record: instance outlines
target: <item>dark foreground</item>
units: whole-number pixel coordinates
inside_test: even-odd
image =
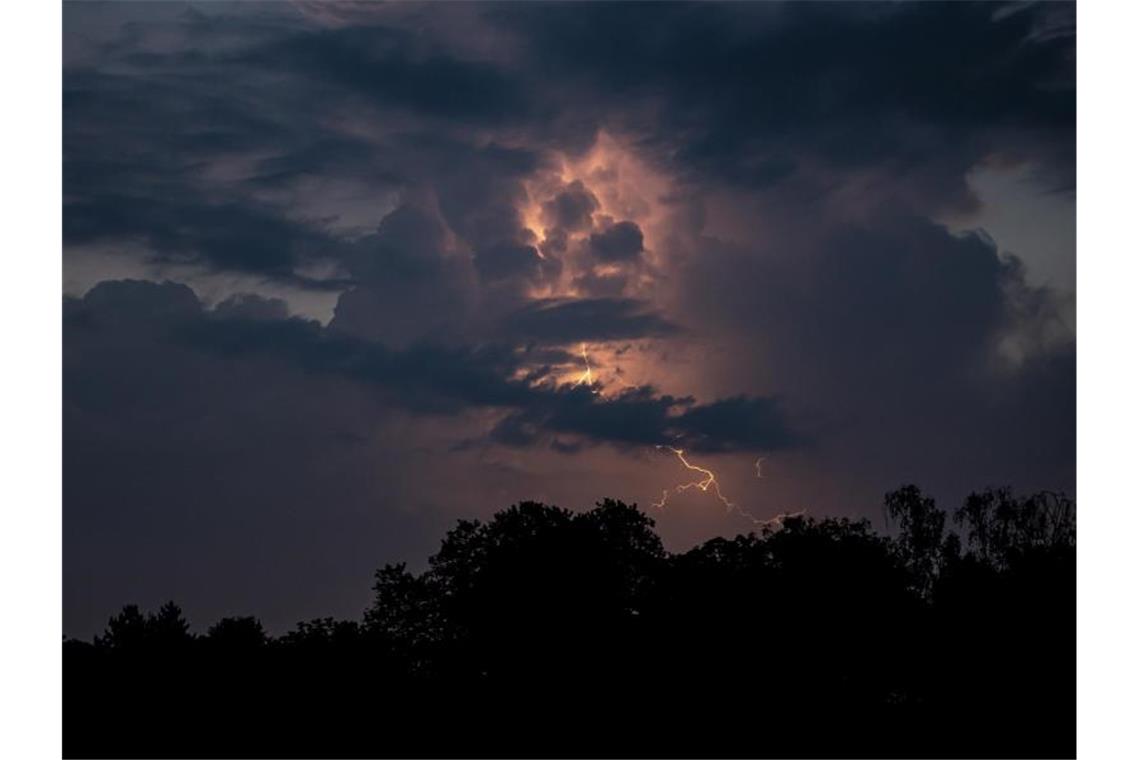
[[[962,536],[948,530],[946,515],[911,487],[886,497],[896,537],[878,536],[866,522],[789,518],[782,528],[731,540],[715,539],[682,555],[667,555],[643,513],[611,500],[582,515],[532,503],[512,507],[485,524],[462,522],[448,534],[426,573],[417,576],[396,565],[377,571],[374,602],[361,621],[315,620],[271,640],[253,618],[227,618],[195,637],[173,603],[147,616],[128,606],[92,645],[70,639],[64,643],[64,752],[69,757],[629,756],[752,757],[1075,757],[1075,527],[1072,503],[1049,494],[1019,499],[1002,490],[973,495],[952,517]]]

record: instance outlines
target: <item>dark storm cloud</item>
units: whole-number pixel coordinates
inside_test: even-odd
[[[1057,294],[1028,284],[1018,260],[1003,255],[984,234],[954,234],[928,220],[895,213],[881,214],[863,223],[830,223],[820,236],[807,238],[807,222],[769,230],[763,245],[750,249],[707,238],[701,242],[707,257],[683,272],[690,285],[683,310],[698,328],[717,332],[735,351],[733,373],[763,375],[774,387],[787,390],[787,399],[800,418],[826,421],[812,439],[832,450],[832,472],[844,471],[850,479],[888,483],[904,471],[950,494],[971,487],[961,474],[968,470],[987,482],[1051,483],[1050,488],[1072,489],[1075,451],[1075,338],[1062,319]],[[797,256],[768,256],[767,248],[797,251]]]
[[[338,241],[310,226],[287,219],[273,210],[254,203],[227,202],[214,203],[189,191],[180,198],[171,192],[157,198],[141,194],[120,194],[110,191],[92,198],[68,203],[63,238],[69,245],[104,241],[142,240],[155,256],[171,262],[201,261],[220,269],[259,273],[311,287],[343,289],[347,283],[343,278],[322,281],[299,274],[293,269],[307,260],[339,256]]]
[[[240,293],[207,310],[188,286],[171,282],[103,281],[81,298],[64,299],[64,322],[68,337],[69,376],[78,377],[86,368],[85,360],[97,354],[99,363],[106,363],[107,351],[91,352],[93,346],[118,346],[111,354],[127,365],[149,363],[147,358],[182,349],[184,368],[211,356],[246,364],[262,358],[275,361],[279,368],[292,368],[319,375],[349,379],[381,391],[389,404],[412,411],[426,413],[453,413],[472,406],[505,406],[525,404],[532,394],[527,384],[506,379],[519,365],[520,359],[565,359],[561,353],[518,353],[506,346],[460,349],[421,344],[400,351],[321,326],[317,321],[288,316],[286,305],[280,300]],[[120,397],[111,380],[106,383],[69,383],[69,398],[92,399],[107,394]],[[160,374],[169,369],[155,362],[149,371]],[[547,371],[540,368],[531,379],[540,380]],[[185,383],[194,383],[192,371],[185,376]],[[172,410],[178,407],[177,399],[169,398]]]
[[[464,257],[447,255],[447,227],[436,211],[405,203],[385,216],[374,233],[360,238],[347,247],[343,262],[357,284],[340,295],[330,328],[361,338],[401,345],[431,336],[455,338],[466,315],[471,294],[469,263]]]
[[[1057,173],[1071,178],[1075,108],[1074,16],[1070,7],[1047,3],[1015,9],[990,3],[888,4],[875,3],[703,4],[608,4],[501,6],[487,12],[496,22],[516,31],[532,52],[529,64],[553,81],[567,82],[569,91],[588,91],[594,103],[627,104],[619,116],[683,168],[737,185],[766,188],[797,173],[801,163],[823,164],[838,172],[864,166],[907,174],[924,165],[943,167],[935,181],[952,179],[990,151],[1025,158],[1024,144],[1029,139]],[[653,104],[652,108],[628,108],[630,104]],[[957,181],[946,190],[962,193]]]
[[[481,276],[487,280],[497,280],[520,276],[530,278],[538,276],[541,270],[542,261],[536,248],[530,245],[504,243],[476,251],[475,265]]]
[[[477,253],[476,263],[492,280],[517,274],[531,274],[536,262],[527,247],[533,250],[529,233],[525,232],[519,209],[527,197],[522,181],[544,163],[539,152],[490,144],[486,146],[472,146],[461,143],[429,141],[418,138],[415,143],[425,151],[420,171],[431,174],[433,189],[438,199],[440,211],[448,226]],[[480,266],[479,255],[484,259]]]
[[[769,398],[739,396],[689,408],[676,422],[677,427],[688,437],[694,449],[707,451],[758,450],[780,450],[799,443],[798,437],[789,430],[785,411],[777,400]]]
[[[622,262],[637,259],[644,249],[642,232],[636,223],[629,221],[622,221],[601,232],[591,234],[589,240],[589,246],[594,255],[603,261],[612,262]]]
[[[410,31],[379,26],[375,27],[350,27],[302,32],[249,52],[243,61],[275,70],[285,68],[298,74],[341,86],[382,106],[404,107],[422,115],[444,119],[495,123],[526,118],[531,106],[527,91],[515,79],[486,62],[462,60],[438,51],[416,52],[417,40]]]
[[[528,439],[522,433],[573,433],[597,442],[624,445],[680,442],[700,450],[748,450],[784,448],[797,442],[779,403],[769,399],[740,397],[698,406],[692,399],[660,395],[648,386],[603,399],[586,386],[568,387],[538,382],[549,378],[550,368],[539,366],[522,380],[509,379],[536,356],[502,345],[455,349],[421,343],[399,351],[322,327],[318,322],[296,318],[280,319],[278,303],[249,296],[228,301],[211,311],[204,310],[191,290],[184,285],[125,281],[101,283],[83,298],[65,300],[65,317],[78,342],[86,335],[120,329],[116,324],[125,320],[129,331],[143,330],[143,342],[190,347],[210,355],[243,362],[263,356],[309,372],[350,379],[382,391],[387,402],[414,413],[453,414],[475,407],[500,407],[516,410],[492,432],[491,439],[516,445]]]
[[[256,161],[256,174],[248,179],[249,183],[254,189],[281,187],[287,187],[293,182],[321,173],[340,174],[350,176],[365,173],[373,182],[396,187],[404,178],[391,166],[377,165],[377,148],[365,141],[334,134],[315,134],[309,139],[300,141],[294,146],[284,146],[278,153]]]
[[[562,390],[544,397],[542,404],[513,413],[497,425],[490,437],[496,442],[515,446],[531,445],[545,437],[548,432],[580,435],[595,441],[608,440],[621,446],[654,445],[673,440],[676,434],[671,427],[670,413],[693,400],[656,395],[649,389],[627,392],[608,402],[600,402],[589,388],[580,386]]]
[[[313,259],[339,257],[338,241],[318,224],[289,215],[288,210],[254,198],[239,182],[209,181],[208,172],[251,152],[280,150],[316,138],[307,132],[302,118],[281,119],[242,96],[240,86],[217,81],[218,71],[195,64],[185,70],[107,74],[81,69],[64,69],[64,240],[66,245],[135,243],[144,245],[151,259],[174,263],[200,263],[212,269],[255,273],[309,287],[343,289],[345,282],[319,282],[295,271]],[[351,157],[328,151],[334,160],[347,161]],[[280,173],[284,167],[270,165],[270,171]],[[341,140],[340,151],[352,154]]]
[[[490,438],[497,443],[514,446],[530,446],[541,440],[558,441],[550,433],[580,436],[591,442],[608,442],[623,447],[644,447],[668,444],[699,452],[758,451],[777,451],[799,446],[805,442],[803,436],[792,431],[786,412],[778,401],[768,398],[733,398],[702,405],[687,397],[680,398],[656,393],[649,387],[630,389],[601,401],[587,388],[577,386],[544,396],[541,402],[507,416],[493,429]]]
[[[505,375],[516,367],[512,352],[502,347],[487,347],[479,349],[452,349],[429,345],[414,345],[404,350],[391,350],[381,344],[364,341],[326,330],[317,322],[294,318],[289,320],[205,319],[176,331],[172,338],[205,351],[234,358],[263,355],[283,361],[307,371],[344,377],[378,387],[384,391],[386,400],[409,411],[429,413],[455,413],[474,406],[507,406],[525,404],[533,393],[525,383],[505,379]]]
[[[522,338],[560,344],[585,341],[617,340],[668,336],[681,332],[679,327],[653,311],[649,304],[632,299],[616,298],[580,298],[576,299],[543,299],[533,301],[507,318],[506,328],[511,334]]]
[[[345,260],[349,269],[360,282],[367,283],[390,279],[430,279],[441,275],[442,260],[440,254],[445,242],[446,230],[438,218],[424,209],[405,204],[397,208],[382,219],[374,234],[355,242]]]
[[[686,274],[695,286],[687,292],[692,313],[711,317],[728,329],[750,328],[762,334],[788,365],[813,366],[818,375],[795,381],[816,383],[834,377],[864,389],[907,388],[919,389],[978,371],[990,355],[1001,331],[1014,326],[1016,301],[1049,293],[1027,287],[1017,260],[1000,255],[993,241],[982,234],[951,234],[945,227],[919,217],[884,212],[864,223],[833,223],[809,243],[802,237],[785,238],[773,229],[766,244],[778,248],[796,246],[799,256],[767,257],[760,251],[709,239],[701,242],[712,255],[695,263]],[[798,223],[787,234],[799,235]]]
[[[545,70],[588,79],[602,91],[638,95],[654,87],[712,108],[717,116],[737,115],[736,135],[760,127],[767,132],[818,125],[831,117],[898,111],[939,122],[1070,126],[1074,115],[1072,37],[1076,22],[1071,13],[1067,24],[1054,19],[1054,34],[1042,38],[1036,34],[1048,16],[1066,9],[1043,4],[1011,10],[991,3],[942,3],[928,6],[886,3],[796,3],[750,6],[673,4],[596,4],[583,9],[569,3],[545,7],[502,7],[492,12],[503,24],[524,30]],[[970,66],[961,66],[962,45],[970,48]],[[727,118],[709,126],[726,136]]]
[[[342,128],[328,115],[343,106],[343,95],[327,84],[348,75],[361,55],[373,64],[356,72],[363,79],[344,82],[371,91],[377,108],[404,108],[454,119],[459,111],[480,103],[484,113],[498,112],[504,104],[490,93],[492,73],[484,64],[451,61],[445,56],[410,49],[412,34],[394,29],[303,31],[285,24],[262,24],[255,15],[228,16],[222,28],[211,28],[202,12],[184,15],[176,29],[202,38],[203,51],[145,50],[145,33],[129,34],[109,52],[105,68],[75,63],[64,71],[65,240],[69,245],[140,243],[156,261],[203,264],[213,269],[256,273],[302,286],[344,289],[349,283],[336,277],[324,283],[297,273],[313,261],[350,259],[356,249],[328,228],[328,221],[287,200],[306,181],[352,180],[372,186],[380,196],[386,189],[426,187],[436,196],[447,223],[477,249],[521,243],[516,207],[522,192],[517,180],[534,170],[541,160],[535,151],[457,137],[413,124],[364,136]],[[236,41],[219,51],[212,36],[224,33]],[[372,75],[391,86],[382,93],[367,85]],[[385,214],[378,200],[375,221]]]
[[[368,178],[379,185],[432,187],[448,225],[484,256],[486,272],[501,272],[502,252],[528,245],[516,210],[523,192],[519,181],[541,164],[544,149],[564,147],[567,113],[585,125],[606,123],[632,131],[649,154],[698,178],[813,198],[841,184],[842,173],[864,168],[890,177],[899,199],[959,204],[971,202],[963,174],[985,156],[1042,160],[1060,186],[1070,185],[1074,107],[1072,25],[1058,7],[1007,8],[954,2],[940,5],[808,4],[745,6],[614,4],[486,7],[472,17],[514,36],[516,55],[495,60],[458,55],[432,33],[391,24],[319,29],[256,14],[198,11],[180,16],[177,27],[200,48],[163,50],[147,44],[143,30],[125,36],[104,53],[115,66],[70,65],[64,71],[65,239],[70,243],[143,241],[156,257],[251,272],[320,287],[295,273],[314,257],[337,259],[339,241],[313,219],[251,197],[257,187],[289,186],[307,176]],[[392,120],[400,127],[367,140],[321,115],[342,112],[353,97],[381,115],[396,109],[412,116]],[[551,229],[579,230],[598,205],[590,190],[575,181],[547,205]],[[512,147],[472,140],[448,125],[457,122],[512,125]],[[203,169],[237,162],[245,168],[238,182],[209,181]],[[970,50],[970,66],[960,65],[963,49]]]
[[[82,299],[64,298],[64,319],[67,326],[93,329],[121,326],[137,329],[152,329],[182,322],[201,315],[202,307],[198,298],[188,286],[173,282],[154,283],[143,281],[122,280],[118,281],[105,281],[90,290]]]

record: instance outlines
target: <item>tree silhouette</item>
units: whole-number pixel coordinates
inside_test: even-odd
[[[207,642],[214,647],[223,651],[232,652],[247,652],[256,651],[267,644],[268,638],[260,621],[253,617],[224,617],[208,629],[207,636]]]
[[[608,498],[583,513],[525,501],[481,521],[458,521],[419,574],[398,563],[376,571],[372,601],[360,622],[317,617],[274,639],[254,617],[225,617],[196,637],[173,601],[147,615],[131,604],[112,618],[93,646],[65,638],[65,754],[89,756],[360,756],[521,755],[638,756],[1071,756],[1075,751],[1075,510],[1071,499],[1049,493],[1016,498],[1007,488],[973,493],[952,516],[965,537],[948,529],[945,514],[915,486],[886,494],[884,508],[898,531],[888,536],[876,534],[868,521],[797,516],[747,535],[712,539],[683,553],[666,553],[649,517],[635,507]]]
[[[145,646],[147,639],[147,621],[140,611],[137,605],[132,604],[124,606],[119,614],[109,619],[105,632],[102,637],[97,638],[96,643],[101,646],[119,651],[139,651]]]
[[[146,625],[147,635],[153,645],[163,647],[172,647],[183,646],[189,643],[192,637],[189,632],[189,624],[184,617],[181,608],[171,600],[161,606],[157,613],[148,616]]]
[[[898,521],[899,535],[896,544],[897,550],[911,573],[915,588],[922,594],[927,594],[932,588],[946,549],[943,543],[946,519],[945,513],[938,509],[933,499],[925,496],[917,486],[908,485],[886,494],[884,502],[886,511],[890,518]]]
[[[1075,508],[1073,502],[1062,495],[1046,492],[1020,499],[1013,496],[1008,487],[971,494],[954,515],[955,523],[967,525],[970,547],[986,562],[1006,567],[1024,553],[1040,550],[1064,549],[1075,544]]]

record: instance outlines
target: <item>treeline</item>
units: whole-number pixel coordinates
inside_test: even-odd
[[[197,637],[173,602],[150,614],[126,606],[93,643],[64,640],[64,749],[67,756],[877,756],[1071,757],[1075,755],[1075,515],[1072,501],[1049,492],[1020,498],[1001,488],[973,494],[950,517],[912,485],[885,496],[891,536],[878,535],[867,521],[794,517],[759,534],[715,539],[682,554],[667,554],[645,513],[611,499],[582,514],[528,501],[498,513],[489,522],[459,521],[420,575],[391,564],[376,572],[373,601],[360,621],[313,620],[275,639],[253,618],[224,618]]]

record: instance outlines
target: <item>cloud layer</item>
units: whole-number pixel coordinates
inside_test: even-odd
[[[1070,294],[1036,286],[1018,241],[945,226],[987,211],[970,181],[978,170],[1029,178],[1045,209],[1073,203],[1075,159],[1075,14],[1070,4],[460,4],[233,4],[68,5],[65,9],[64,126],[65,384],[65,612],[69,633],[89,633],[116,604],[178,596],[197,619],[267,600],[266,620],[282,626],[305,614],[356,614],[350,593],[378,562],[426,554],[437,527],[529,497],[580,505],[608,495],[647,503],[684,475],[655,446],[681,446],[717,471],[721,484],[758,515],[805,507],[817,513],[875,514],[882,491],[911,480],[949,500],[986,483],[1074,490],[1075,339]],[[745,528],[693,493],[659,516],[664,535],[679,544]],[[300,603],[265,591],[270,580],[295,579]]]

